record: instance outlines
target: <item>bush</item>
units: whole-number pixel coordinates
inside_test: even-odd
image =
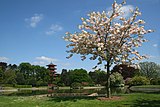
[[[130,82],[132,78],[126,78],[125,81],[125,85],[129,85],[129,81]]]
[[[0,85],[0,86],[5,87],[14,87],[16,85],[12,84],[4,84]]]
[[[16,85],[13,87],[18,88],[32,88],[32,85]]]
[[[156,78],[158,79],[151,79],[150,82],[151,85],[160,85],[160,78]]]
[[[71,84],[71,88],[76,89],[82,89],[83,88],[81,83],[75,82]]]
[[[124,86],[124,82],[123,78],[121,74],[117,72],[113,72],[115,73],[111,74],[110,79],[111,77],[111,86]]]
[[[150,84],[150,82],[146,77],[140,76],[137,76],[133,77],[129,82],[130,87],[131,86],[142,85],[146,85]]]
[[[36,85],[37,87],[42,86],[47,86],[49,84],[46,82],[42,82],[44,81],[40,80],[36,82]]]

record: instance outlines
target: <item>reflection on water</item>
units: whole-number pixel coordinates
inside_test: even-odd
[[[106,94],[106,89],[104,88],[100,88],[102,89],[80,89],[82,90],[78,89],[68,89],[52,90],[19,90],[15,92],[0,92],[0,95],[13,96],[27,96],[36,95],[49,94],[54,93],[52,94],[59,93],[79,93],[88,95],[94,93],[98,93],[96,94],[101,95]],[[111,92],[114,96],[115,95],[123,93],[126,93],[127,91],[127,89],[123,87],[119,87],[121,88],[111,88]]]

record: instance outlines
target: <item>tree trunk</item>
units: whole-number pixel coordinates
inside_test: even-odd
[[[110,98],[111,96],[110,83],[110,63],[111,62],[107,61],[107,85],[106,83],[107,87],[106,85],[107,91],[107,96],[105,97]]]

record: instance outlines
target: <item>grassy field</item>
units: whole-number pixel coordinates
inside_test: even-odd
[[[132,87],[141,88],[159,88],[160,90],[160,85],[141,85],[139,86],[134,86]]]
[[[23,97],[19,96],[0,96],[0,107],[160,107],[160,94],[139,93],[133,93],[135,94],[126,94],[120,95],[121,99],[120,100],[110,101],[101,101],[96,99],[98,98],[94,97],[56,97],[56,98],[37,96],[29,96]]]

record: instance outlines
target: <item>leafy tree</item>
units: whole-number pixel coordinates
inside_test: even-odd
[[[27,80],[28,84],[27,82],[28,85],[36,86],[37,80],[36,82],[36,78],[32,77],[30,78],[28,78]]]
[[[3,72],[2,68],[0,68],[0,83],[3,83],[4,71]]]
[[[157,64],[153,62],[141,62],[140,64],[139,62],[140,68],[140,75],[143,76],[144,76],[151,79],[152,78],[153,79],[160,78],[160,65]]]
[[[131,86],[142,85],[146,85],[150,84],[150,82],[146,77],[140,76],[137,76],[133,77],[129,82],[130,87]]]
[[[27,79],[32,75],[32,67],[30,63],[21,63],[19,66],[19,68],[20,72],[24,74],[24,78]]]
[[[74,69],[76,70],[71,70],[69,71],[70,85],[74,82],[78,83],[87,82],[91,82],[91,79],[87,73],[87,71],[83,69]]]
[[[46,69],[46,68],[36,65],[37,66],[33,65],[32,66],[32,77],[35,77],[37,81],[41,80],[45,82],[46,81],[48,81],[49,77],[49,70]]]
[[[118,86],[124,84],[123,76],[119,73],[117,72],[115,72],[111,74],[111,86]]]
[[[121,65],[117,65],[113,67],[112,72],[116,72],[120,73],[123,77],[125,79],[134,77],[135,75],[139,73],[139,69],[140,69],[138,65],[131,65],[129,66],[125,64],[119,64]]]
[[[106,72],[104,71],[96,70],[93,72],[89,72],[89,75],[94,83],[97,84],[105,85],[106,81],[107,81],[106,76]]]
[[[16,84],[17,82],[16,83],[16,78],[15,71],[11,70],[13,69],[9,69],[5,71],[4,74],[4,82],[2,83],[9,84]]]
[[[23,73],[17,72],[16,75],[16,79],[15,77],[17,84],[22,85],[24,85],[26,82],[24,78],[24,77]]]
[[[67,52],[71,54],[66,58],[69,58],[73,56],[73,54],[80,54],[83,61],[84,60],[85,60],[87,55],[90,55],[90,59],[93,60],[98,59],[98,65],[101,64],[105,63],[105,66],[107,70],[107,97],[111,97],[110,86],[110,68],[113,63],[118,64],[120,63],[125,64],[130,64],[135,60],[140,60],[144,58],[146,58],[146,56],[141,56],[137,50],[136,49],[136,48],[141,46],[143,42],[146,42],[146,40],[143,35],[152,32],[152,30],[145,30],[143,24],[146,23],[142,20],[136,20],[137,16],[141,15],[138,8],[137,8],[130,13],[134,14],[129,18],[125,18],[122,14],[126,14],[121,11],[121,7],[125,4],[125,0],[120,4],[117,4],[116,1],[113,3],[111,12],[110,10],[108,15],[104,10],[102,13],[98,12],[92,12],[88,14],[89,18],[81,18],[82,20],[82,25],[78,26],[81,31],[82,32],[71,33],[67,32],[65,37],[64,38],[65,40],[70,42],[70,44],[66,46],[70,48]]]
[[[61,78],[60,81],[62,85],[64,82],[65,86],[69,86],[70,85],[69,72],[68,73],[66,69],[62,69],[61,76],[60,74]]]
[[[13,64],[10,64],[6,67],[9,69],[16,70],[17,69],[17,65],[15,64],[11,65]]]

